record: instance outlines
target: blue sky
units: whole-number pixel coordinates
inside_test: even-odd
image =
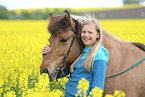
[[[0,5],[4,6],[8,9],[10,10],[19,9],[30,9],[45,8],[89,8],[96,7],[94,8],[99,7],[119,7],[123,6],[123,0],[0,0]]]

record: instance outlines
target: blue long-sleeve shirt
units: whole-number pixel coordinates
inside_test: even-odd
[[[89,54],[87,53],[91,50],[91,46],[90,48],[85,48],[82,56],[75,65],[74,68],[74,72],[70,74],[70,76],[68,82],[67,81],[65,88],[66,86],[65,95],[67,97],[74,97],[78,90],[77,88],[79,80],[81,80],[81,78],[84,78],[88,80],[89,82],[89,87],[87,92],[87,96],[91,90],[96,86],[102,89],[103,91],[104,89],[104,84],[105,80],[106,68],[108,60],[108,51],[102,46],[101,45],[98,51],[97,51],[95,59],[93,65],[93,71],[92,68],[91,68],[90,72],[86,72],[85,66],[83,65],[82,65],[86,56]],[[67,69],[65,72],[66,75],[69,74],[69,70]]]

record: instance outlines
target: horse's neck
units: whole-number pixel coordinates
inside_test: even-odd
[[[117,68],[116,65],[116,64],[120,63],[121,60],[116,60],[116,59],[121,59],[120,56],[121,53],[119,49],[117,48],[120,48],[122,43],[123,42],[117,39],[107,32],[108,31],[103,30],[102,33],[103,31],[103,38],[102,45],[108,50],[109,54],[109,61],[107,67],[107,76],[110,75],[114,74],[115,71],[115,74],[118,70],[119,71],[118,65]],[[112,67],[116,68],[115,70],[112,71]],[[113,58],[117,58],[115,59]]]
[[[102,44],[107,48],[109,49],[109,48],[113,47],[122,43],[121,41],[114,37],[105,30],[101,31],[103,32],[103,40]]]

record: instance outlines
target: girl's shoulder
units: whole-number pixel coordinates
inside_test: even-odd
[[[103,60],[107,62],[108,62],[109,58],[108,59],[109,55],[108,50],[102,46],[100,46],[100,47],[96,54],[95,59],[96,60]]]

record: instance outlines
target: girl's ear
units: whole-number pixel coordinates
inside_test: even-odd
[[[100,36],[100,32],[97,32],[97,40]]]

